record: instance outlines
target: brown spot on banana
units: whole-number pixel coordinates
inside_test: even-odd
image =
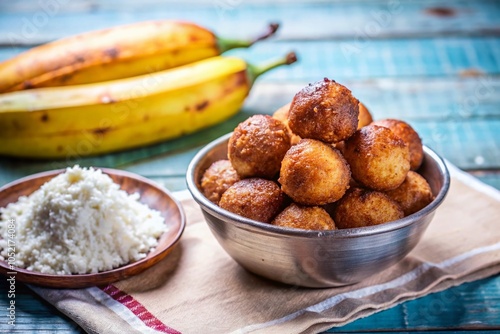
[[[235,74],[237,79],[236,78],[235,86],[237,87],[250,84],[249,79],[246,72],[245,71],[241,71],[241,72]]]
[[[23,89],[29,89],[34,88],[34,87],[31,81],[29,80],[25,81],[24,81],[22,85]]]
[[[60,81],[64,83],[66,82],[74,76],[71,74],[63,74],[65,75],[61,76],[60,80],[62,80]]]
[[[207,100],[205,100],[200,103],[196,105],[196,111],[201,112],[199,111],[203,111],[203,109],[204,109],[209,105],[209,101]]]
[[[110,128],[112,127],[105,127],[103,128],[99,128],[92,130],[92,133],[98,136],[103,136],[112,129]]]
[[[103,51],[104,55],[108,56],[111,60],[118,58],[119,53],[120,53],[119,49],[115,47],[111,47]]]
[[[49,117],[47,113],[43,113],[41,117],[40,118],[41,122],[47,122],[49,119]]]
[[[85,55],[77,54],[75,55],[74,56],[75,62],[78,63],[83,63],[87,60],[86,59]],[[55,70],[61,67],[59,66],[53,69],[54,70]]]
[[[242,72],[235,73],[234,84],[230,86],[226,86],[224,89],[224,95],[229,94],[235,90],[237,88],[241,86],[250,86],[250,83],[247,75],[245,71],[240,71]]]
[[[200,36],[196,34],[192,34],[189,36],[189,40],[192,42],[198,42],[196,41],[200,40]]]
[[[239,88],[239,87],[244,86],[249,88],[250,84],[247,75],[245,71],[240,71],[242,72],[234,73],[229,84],[224,87],[223,90],[219,91],[219,95],[213,96],[211,100],[216,101],[221,98],[225,96],[230,94]],[[183,110],[186,112],[204,112],[206,108],[210,106],[210,100],[203,100],[193,105],[185,105]]]

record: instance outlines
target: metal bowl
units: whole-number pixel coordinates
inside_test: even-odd
[[[418,172],[430,183],[435,198],[430,204],[421,210],[404,218],[376,226],[328,231],[313,231],[279,227],[249,219],[224,210],[207,199],[201,191],[200,180],[205,170],[215,161],[227,158],[227,145],[231,132],[210,143],[195,156],[188,167],[187,176],[188,188],[195,200],[200,206],[210,229],[220,244],[234,260],[249,271],[269,279],[293,285],[308,287],[332,287],[353,284],[380,272],[402,260],[417,244],[434,216],[435,211],[445,198],[450,184],[450,176],[443,160],[431,149],[424,147],[425,159]]]

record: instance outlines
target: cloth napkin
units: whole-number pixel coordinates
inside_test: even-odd
[[[159,263],[137,276],[105,286],[71,290],[59,290],[30,286],[34,291],[77,322],[83,329],[90,333],[317,333],[335,326],[341,326],[357,319],[391,307],[399,303],[450,287],[500,273],[500,192],[482,183],[454,167],[449,165],[452,177],[449,193],[417,247],[402,261],[390,268],[360,283],[346,287],[322,289],[300,288],[273,282],[245,271],[227,255],[211,234],[197,205],[187,192],[177,193],[188,218],[188,223],[180,242],[171,254]]]

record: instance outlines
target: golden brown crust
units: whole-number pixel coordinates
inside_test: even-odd
[[[413,171],[417,170],[420,166],[423,160],[424,155],[422,143],[421,139],[416,131],[407,123],[403,121],[395,119],[385,119],[376,121],[372,124],[383,126],[389,128],[394,134],[398,136],[402,139],[407,143],[409,147],[410,157],[410,167]]]
[[[357,128],[359,129],[373,122],[373,119],[371,114],[364,104],[363,105],[360,101],[359,103],[359,111],[358,122],[358,126]]]
[[[250,178],[241,180],[235,183],[224,192],[219,202],[219,206],[224,209],[239,215],[261,222],[268,223],[282,210],[284,201],[284,196],[278,185],[273,181],[260,178]]]
[[[280,177],[278,181],[282,186],[282,190],[295,202],[306,205],[321,205],[333,202],[341,198],[349,187],[350,175],[350,171],[346,161],[339,152],[328,144],[312,139],[303,139],[298,143],[290,148],[283,159],[280,172]]]
[[[285,105],[276,110],[273,114],[273,118],[274,118],[282,122],[286,127],[290,138],[291,144],[291,145],[295,145],[299,142],[301,138],[297,135],[293,133],[288,124],[288,117],[291,103],[289,103]]]
[[[386,194],[400,205],[404,212],[405,216],[412,214],[422,209],[426,206],[433,200],[433,196],[431,188],[427,181],[422,176],[415,172],[409,171],[405,180],[398,188],[386,192]]]
[[[370,226],[398,219],[422,209],[432,201],[433,195],[428,183],[419,175],[410,171],[419,167],[424,155],[420,138],[414,129],[402,120],[388,119],[374,122],[370,111],[352,95],[350,90],[332,80],[326,78],[304,88],[296,94],[293,100],[275,111],[272,117],[267,115],[256,115],[239,124],[235,129],[228,143],[228,158],[232,167],[232,175],[226,161],[216,163],[207,170],[202,180],[202,186],[205,196],[216,203],[219,196],[219,207],[245,217],[279,226],[316,230]]]
[[[334,143],[347,139],[357,130],[359,109],[358,100],[352,96],[351,91],[342,85],[325,78],[325,79],[305,87],[295,95],[290,107],[289,118],[289,128],[296,134],[302,138],[307,138],[316,139],[328,143]]]
[[[236,171],[232,166],[229,160],[219,160],[212,163],[210,167],[205,171],[201,180],[201,187],[205,196],[211,201],[217,204],[219,201],[223,193],[232,185],[240,179]]]
[[[304,206],[292,203],[279,214],[271,223],[272,224],[278,226],[302,229],[311,230],[332,230],[336,229],[334,221],[327,212],[323,208],[316,206]]]
[[[351,168],[353,178],[360,184],[365,187],[376,190],[382,191],[394,189],[403,183],[410,168],[409,151],[407,144],[400,138],[387,128],[371,124],[360,129],[350,138],[345,142],[344,155]]]
[[[285,125],[276,119],[268,115],[255,115],[240,123],[235,129],[228,143],[228,156],[233,167],[242,178],[249,177],[261,177],[271,179],[279,172],[282,158],[291,145],[289,136]]]
[[[334,214],[334,218],[337,228],[341,229],[350,228],[354,228],[377,225],[402,218],[404,215],[403,211],[396,202],[391,199],[385,194],[381,192],[358,188],[353,188],[337,203]]]

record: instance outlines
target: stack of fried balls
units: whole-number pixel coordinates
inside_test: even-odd
[[[240,123],[234,130],[228,144],[228,159],[216,161],[205,171],[201,180],[201,187],[206,197],[226,210],[257,221],[283,227],[313,230],[327,230],[353,228],[376,225],[399,219],[419,211],[434,199],[428,182],[416,172],[422,163],[424,155],[421,140],[417,132],[406,122],[394,119],[373,121],[370,112],[352,95],[350,90],[335,81],[326,78],[304,88],[295,95],[291,103],[277,110],[272,117],[268,115],[255,115]]]

